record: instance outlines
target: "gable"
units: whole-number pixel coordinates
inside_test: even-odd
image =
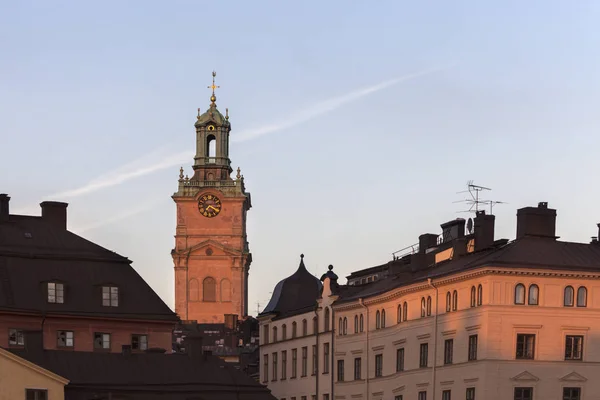
[[[58,385],[63,386],[67,385],[70,381],[56,374],[18,356],[4,349],[0,348],[0,382],[2,381],[6,382],[14,376],[24,377],[26,382],[45,383],[54,386]]]
[[[524,382],[528,382],[539,381],[539,378],[527,371],[524,371],[519,374],[511,378],[512,381]]]
[[[560,378],[561,381],[572,382],[584,382],[588,379],[584,377],[578,373],[574,371]]]
[[[197,256],[240,256],[244,253],[236,249],[228,246],[226,246],[219,242],[211,239],[208,239],[193,246],[187,249],[184,249],[177,252],[179,254],[187,254]]]

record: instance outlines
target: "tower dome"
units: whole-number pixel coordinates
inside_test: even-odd
[[[321,281],[307,270],[303,262],[304,255],[301,255],[301,260],[298,268],[294,274],[282,280],[276,285],[271,298],[261,315],[268,314],[275,314],[280,317],[297,314],[309,311],[315,307],[317,299],[319,298],[322,287]]]

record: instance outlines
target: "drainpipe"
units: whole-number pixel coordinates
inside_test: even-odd
[[[363,298],[359,298],[359,303],[366,311],[365,325],[366,327],[366,392],[367,390],[366,396],[366,400],[369,400],[369,317],[368,308],[365,304],[364,306]]]
[[[335,347],[334,344],[335,336],[336,318],[334,308],[330,307],[331,311],[331,315],[333,323],[332,324],[331,334],[330,349],[330,360],[331,366],[330,364],[331,378],[331,392],[330,399],[335,399],[334,392],[335,392],[334,387],[334,375],[336,371],[335,368],[336,368],[334,356],[334,351]],[[342,332],[338,332],[339,335]],[[343,325],[342,328],[343,330]]]
[[[319,367],[318,369],[319,361],[319,327],[318,308],[318,304],[317,304],[314,311],[315,313],[316,319],[316,323],[314,327],[316,330],[315,334],[316,346],[316,360],[315,358],[316,368],[315,378],[316,386],[316,397],[318,400],[319,396]],[[313,369],[315,368],[313,365]],[[312,359],[312,354],[311,357]]]
[[[429,286],[435,289],[435,305],[434,326],[433,357],[432,378],[433,398],[436,399],[436,374],[437,352],[437,342],[438,320],[438,289],[433,283],[431,278],[428,278],[428,282]]]

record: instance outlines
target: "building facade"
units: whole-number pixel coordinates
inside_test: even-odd
[[[196,124],[196,153],[193,166],[193,176],[187,177],[181,168],[177,192],[172,197],[176,205],[177,214],[175,240],[175,247],[172,251],[175,274],[175,311],[182,319],[202,323],[223,323],[226,313],[244,317],[248,312],[247,295],[249,267],[252,260],[246,233],[246,215],[251,206],[250,194],[245,190],[244,179],[238,167],[235,179],[231,178],[232,169],[229,154],[229,137],[231,129],[228,112],[224,116],[217,110],[213,72],[213,92],[208,110],[201,115],[199,109]]]
[[[516,240],[494,240],[494,217],[479,211],[474,220],[474,230],[465,230],[465,221],[460,219],[442,225],[443,234],[422,234],[417,247],[386,265],[387,277],[362,284],[354,280],[353,285],[331,286],[332,278],[325,275],[322,293],[315,298],[315,313],[332,332],[328,349],[322,341],[317,353],[330,358],[329,366],[317,363],[321,375],[330,374],[333,383],[331,388],[310,393],[318,399],[406,399],[575,400],[599,398],[600,384],[593,379],[599,368],[600,342],[594,332],[600,329],[600,245],[596,236],[590,244],[559,241],[556,235],[556,211],[541,203],[537,206],[518,209]],[[275,397],[302,400],[298,387],[282,381],[278,375],[276,382],[268,381]],[[261,320],[261,326],[269,326],[271,338],[276,323],[277,331],[294,320],[272,316]],[[277,353],[289,352],[298,345],[280,343]],[[261,344],[268,330],[261,328]],[[270,348],[263,353],[274,353]]]
[[[173,329],[179,319],[132,267],[130,260],[89,241],[67,230],[67,203],[41,202],[41,217],[10,214],[10,197],[2,193],[0,197],[0,347],[19,349],[26,346],[24,332],[28,330],[42,330],[44,348],[74,351],[120,352],[123,345],[130,345],[135,353],[152,348],[170,349]]]

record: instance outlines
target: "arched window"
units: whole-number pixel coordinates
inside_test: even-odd
[[[190,301],[198,301],[199,299],[199,283],[197,279],[193,278],[189,281],[189,295]]]
[[[214,135],[211,134],[207,136],[206,143],[206,157],[216,157],[216,139]]]
[[[377,310],[376,315],[376,329],[380,329],[381,323],[381,315],[379,310]]]
[[[424,297],[421,300],[421,317],[425,317],[426,315],[426,301]]]
[[[386,315],[385,310],[382,310],[381,315],[381,328],[385,328],[386,324]]]
[[[362,313],[360,316],[360,332],[363,332],[364,330],[364,319]]]
[[[407,302],[404,302],[403,307],[403,321],[407,321],[408,319],[408,307]]]
[[[272,328],[273,342],[277,342],[278,338],[278,334],[277,327],[274,327]]]
[[[303,336],[307,336],[308,335],[307,320],[305,319],[303,319],[302,324],[302,332]]]
[[[324,331],[326,332],[330,330],[330,312],[328,306],[326,309],[325,307],[324,318]]]
[[[574,290],[572,286],[567,286],[564,290],[564,306],[568,307],[572,307],[574,304]]]
[[[453,311],[457,311],[458,307],[458,294],[456,290],[453,291],[452,300],[452,309]]]
[[[529,288],[528,304],[531,305],[538,305],[539,303],[539,288],[536,284],[532,284]]]
[[[522,305],[525,304],[525,285],[518,283],[515,288],[514,303],[518,305]]]
[[[345,335],[347,334],[347,330],[348,322],[346,317],[344,317],[343,324],[343,334]]]
[[[471,287],[470,298],[470,307],[475,307],[476,305],[476,290],[475,286],[473,286]]]
[[[477,306],[481,306],[482,304],[482,286],[483,285],[479,284],[477,290]]]
[[[297,336],[297,323],[294,321],[292,324],[292,338],[296,338]]]
[[[318,319],[315,315],[315,317],[313,317],[313,334],[318,334]]]
[[[231,300],[231,284],[229,280],[224,278],[221,282],[221,301],[224,302],[230,302]]]
[[[215,302],[216,300],[216,281],[212,277],[208,277],[204,279],[203,284],[203,301],[208,302]]]
[[[447,292],[446,299],[446,312],[450,312],[451,310],[451,293],[449,292]]]
[[[359,328],[358,317],[359,316],[355,315],[354,320],[354,333],[358,333],[359,332]]]
[[[398,304],[397,309],[397,323],[401,323],[402,321],[402,308],[401,304]]]
[[[429,316],[431,315],[432,305],[432,301],[430,296],[428,296],[427,301],[427,316]]]
[[[341,317],[339,318],[338,327],[338,335],[342,335],[343,333],[343,321]]]
[[[282,340],[286,340],[287,338],[287,328],[286,324],[283,324],[282,327]]]
[[[577,295],[577,307],[586,307],[587,305],[587,291],[586,287],[582,286],[578,288]]]

